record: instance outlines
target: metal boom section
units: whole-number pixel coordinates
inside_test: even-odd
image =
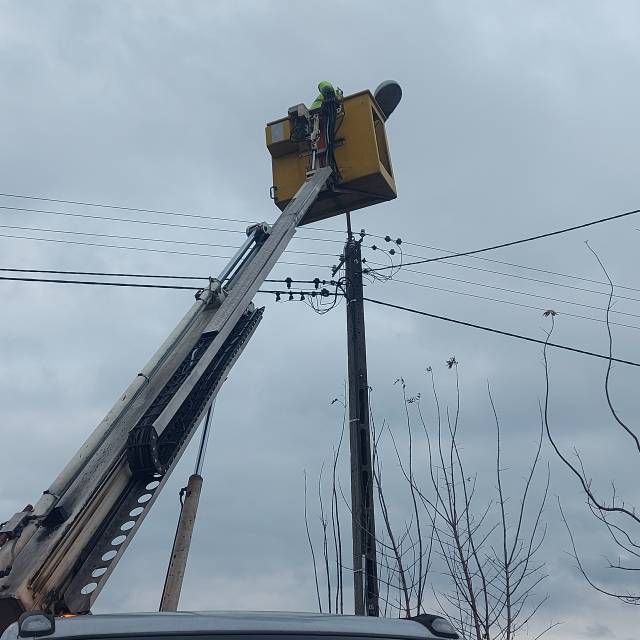
[[[298,225],[330,178],[332,168],[325,167],[314,170],[273,225],[255,225],[248,230],[248,239],[219,276],[197,295],[197,301],[36,504],[18,513],[0,527],[0,632],[26,609],[40,608],[56,613],[88,611],[148,513],[195,432],[198,425],[262,318],[263,310],[255,308],[251,300],[287,246]]]

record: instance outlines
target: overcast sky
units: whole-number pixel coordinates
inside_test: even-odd
[[[0,192],[272,222],[278,212],[269,199],[270,161],[264,142],[264,122],[283,116],[290,105],[314,100],[318,80],[330,80],[350,94],[394,77],[403,85],[404,97],[387,128],[399,199],[352,215],[355,226],[371,235],[402,237],[404,252],[418,256],[442,255],[426,247],[464,251],[579,223],[639,207],[637,166],[640,102],[640,9],[635,2],[473,2],[429,1],[296,3],[280,1],[0,1],[0,137]],[[182,601],[183,608],[315,610],[315,595],[302,513],[303,469],[316,479],[323,461],[329,461],[343,420],[340,407],[330,401],[342,393],[346,372],[344,307],[319,317],[303,304],[276,304],[272,296],[260,296],[266,316],[219,397],[205,471],[205,484]],[[0,282],[0,428],[3,438],[0,513],[7,517],[38,497],[191,304],[191,293]],[[603,309],[606,287],[554,274],[561,273],[602,281],[603,275],[584,242],[596,249],[617,284],[640,288],[637,276],[638,219],[632,218],[485,255],[510,265],[469,258],[432,264],[397,276],[422,287],[392,281],[367,286],[367,296],[542,339],[545,308],[558,311],[555,340],[598,352],[608,348]],[[454,380],[444,361],[456,355],[462,387],[462,437],[467,464],[492,489],[492,416],[485,388],[489,380],[502,421],[507,472],[516,487],[534,449],[544,381],[540,347],[368,304],[366,308],[370,381],[376,415],[401,429],[403,407],[395,380],[403,375],[411,393],[428,391],[427,366],[432,366],[446,401],[453,399]],[[57,230],[237,246],[243,224],[211,224],[236,233],[177,229],[112,221],[0,210],[0,268],[97,270],[206,276],[220,272],[224,259],[183,254],[231,255],[231,248],[53,233]],[[602,530],[590,519],[575,481],[559,466],[546,442],[543,455],[552,465],[552,497],[544,514],[550,530],[542,553],[550,575],[539,593],[551,595],[535,625],[563,621],[547,638],[637,638],[638,612],[590,591],[574,566],[554,496],[560,495],[589,569],[608,586],[625,590],[630,584],[605,569],[604,555],[617,555]],[[590,474],[605,490],[613,479],[627,502],[638,504],[637,459],[608,414],[603,392],[604,362],[558,351],[552,354],[552,421],[562,446],[579,448]],[[158,603],[178,511],[177,491],[192,470],[193,450],[189,451],[99,599],[95,611],[154,610]],[[272,277],[327,278],[341,250],[341,234],[306,229],[290,248],[276,269]],[[617,302],[614,333],[616,355],[640,362],[640,306],[631,299]],[[613,393],[621,415],[633,422],[637,409],[638,371],[621,365],[614,368]],[[105,210],[69,205],[46,206],[2,196],[0,205],[106,215]],[[139,251],[49,241],[56,239],[182,252]],[[115,216],[158,221],[161,217],[121,211]],[[322,229],[344,229],[344,219],[318,224]],[[398,491],[396,509],[402,514],[407,496]],[[365,249],[367,259],[381,260],[380,253]],[[382,244],[379,238],[367,237],[363,245]],[[513,264],[554,272],[527,271]]]

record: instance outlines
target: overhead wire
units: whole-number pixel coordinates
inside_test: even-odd
[[[60,211],[0,206],[6,210],[49,214],[126,222],[192,229],[244,234],[245,231],[215,227],[204,227],[197,225],[185,225],[127,218],[120,218],[82,214]],[[116,209],[162,213],[169,215],[181,215],[206,219],[210,216],[201,216],[194,214],[186,214],[150,209],[146,209],[77,201],[10,194],[0,194],[5,196],[18,197],[55,202],[60,202]],[[535,271],[602,285],[605,286],[607,283],[589,278],[503,261],[472,255],[468,257],[523,269]],[[434,258],[427,258],[413,254],[404,254],[408,257],[416,257],[421,259],[414,264],[442,260],[447,260],[459,254],[445,249],[403,240],[403,244],[440,251],[447,252],[451,255]],[[185,244],[200,244],[204,246],[217,246],[210,243],[199,243],[187,241],[168,240],[151,238],[138,238],[155,242],[169,242]],[[342,243],[342,241],[311,237],[299,235],[295,239],[336,243]],[[525,276],[500,272],[492,272],[498,275],[523,279],[529,279]],[[449,263],[462,268],[482,270],[481,268],[459,263]],[[620,285],[616,285],[620,288],[640,292],[637,288]],[[379,271],[389,268],[397,269],[397,264],[387,266],[381,265]],[[374,234],[366,234],[372,237],[389,240],[389,236],[382,236]],[[572,285],[548,282],[545,283],[568,288]],[[343,234],[343,231],[323,229],[321,230]],[[122,236],[123,239],[139,239],[133,236]],[[228,218],[229,221],[247,222],[239,219]],[[63,230],[42,230],[58,233]],[[101,235],[87,232],[83,235]],[[12,226],[5,225],[10,228],[21,228]],[[225,248],[230,245],[218,245]],[[404,263],[408,266],[415,263]],[[321,252],[305,252],[318,254]],[[66,232],[80,234],[81,232],[70,232]]]
[[[156,279],[172,279],[195,280],[208,280],[211,276],[191,276],[181,275],[128,273],[118,272],[107,272],[68,270],[54,270],[15,268],[0,267],[0,272],[27,273],[55,274],[62,275],[81,275],[111,277],[126,277]],[[319,279],[309,280],[303,280],[291,279],[291,282],[309,284],[314,284],[317,282],[324,283],[327,282]],[[265,279],[264,282],[269,283],[278,283],[287,282],[287,279]]]
[[[600,291],[563,283],[540,279],[522,275],[488,269],[471,265],[467,265],[453,262],[444,264],[471,270],[524,280],[532,282],[560,287],[582,292],[600,295],[609,296],[609,291]],[[636,302],[640,302],[640,298],[636,298],[614,293],[614,298]],[[407,268],[407,272],[425,275],[432,275],[434,274]],[[609,286],[608,283],[595,281],[599,284]],[[614,288],[618,288],[617,284]]]
[[[575,280],[609,287],[609,283],[604,281],[547,269],[482,256],[470,255],[469,259],[493,263],[529,271],[562,277]],[[404,240],[400,240],[402,244],[450,254],[456,253],[456,251],[413,242]],[[455,262],[446,262],[443,264],[449,264],[463,268],[483,270],[479,267],[475,267]],[[615,288],[639,292],[640,288],[627,286],[615,283]],[[366,235],[388,241],[394,242],[389,236],[385,236],[370,234]],[[486,271],[518,278],[525,278],[527,277],[516,274],[509,274],[501,272]],[[426,258],[426,256],[410,254],[405,254],[407,257]],[[443,259],[447,260],[452,256],[447,256]]]
[[[22,199],[80,206],[102,208],[114,210],[121,210],[174,216],[224,221],[242,223],[251,223],[255,222],[254,220],[220,217],[206,215],[156,209],[148,208],[141,208],[128,206],[73,200],[21,194],[7,193],[0,193],[0,197]],[[329,229],[309,226],[309,229],[326,232],[344,234],[342,230]]]
[[[0,193],[1,197],[6,197],[93,207],[187,217],[245,223],[252,222],[248,220],[235,218],[226,218],[172,211],[81,201],[11,193]],[[449,253],[449,256],[438,257],[438,260],[446,260],[455,256],[466,255],[475,259],[487,261],[523,269],[579,280],[595,284],[608,285],[604,282],[583,277],[490,258],[474,255],[477,251],[459,253],[454,251],[410,241],[402,241],[407,245]],[[31,209],[15,207],[0,207],[10,210],[85,217],[128,222],[153,224],[153,221],[142,221],[129,218],[113,218],[101,216],[89,216],[85,214],[72,214],[68,212],[56,212],[47,210]],[[558,234],[637,213],[637,209],[562,230],[514,242],[522,242]],[[310,224],[307,229],[331,233],[345,234],[342,230],[320,228]],[[334,240],[296,236],[299,239],[342,243],[342,240]],[[245,233],[242,231],[225,229],[205,228],[208,230],[224,232]],[[637,288],[620,285],[616,287],[640,292]],[[374,234],[366,234],[371,237],[386,239],[390,237]],[[484,251],[503,246],[510,245],[515,243],[507,243],[503,245],[498,245],[481,250]],[[431,261],[436,260],[407,254],[407,257],[416,257]]]
[[[214,231],[220,233],[230,233],[246,235],[246,231],[238,229],[231,229],[198,225],[192,225],[168,222],[164,222],[149,220],[142,220],[131,218],[127,218],[70,212],[7,206],[5,205],[0,205],[0,209],[6,211],[28,213],[34,213],[46,215],[54,215],[77,218],[96,220],[112,221],[136,224],[144,224],[156,226],[205,231]],[[336,243],[343,244],[343,241],[312,237],[308,236],[296,235],[295,239],[319,242]]]
[[[619,219],[640,213],[640,209],[635,209],[584,223],[549,232],[539,234],[481,248],[468,251],[455,253],[451,255],[431,258],[405,263],[405,266],[409,266],[445,260],[447,259],[474,255],[494,250],[518,245],[534,241],[551,237]],[[392,267],[380,267],[377,271],[388,269]]]
[[[609,286],[608,282],[603,281],[567,273],[555,271],[538,267],[489,258],[485,256],[469,256],[470,259],[494,263],[549,275],[553,275],[566,278],[605,286]],[[627,286],[616,283],[616,288],[640,292],[640,288]],[[425,248],[440,251],[453,253],[448,250],[432,247],[425,245],[415,245]],[[445,263],[448,264],[455,264],[460,267],[459,263]],[[406,244],[416,244],[407,242]]]
[[[119,282],[97,281],[84,281],[78,280],[56,279],[3,276],[0,276],[0,281],[12,281],[23,282],[44,283],[67,284],[122,287],[127,287],[153,289],[189,290],[196,291],[202,287],[185,286],[181,285],[165,285],[154,283],[137,283]]]
[[[22,277],[0,276],[0,281],[9,281],[35,283],[60,284],[68,284],[98,286],[106,286],[126,288],[140,288],[149,289],[202,291],[203,287],[188,286],[180,285],[165,285],[153,283],[95,281],[63,279]],[[291,290],[258,290],[257,293],[270,294],[288,294]],[[285,283],[285,280],[273,280],[264,282],[272,282]],[[307,292],[301,292],[311,295],[312,291]]]
[[[480,282],[466,280],[438,274],[426,274],[413,270],[407,269],[407,272],[411,272],[436,278],[459,283],[466,284],[519,295],[572,305],[599,311],[606,311],[606,308],[579,302],[528,292],[492,285]],[[612,309],[609,312],[632,317],[640,318],[640,314],[636,314]],[[403,282],[394,277],[392,281]],[[418,283],[409,283],[405,282],[405,284],[412,284],[420,286]]]
[[[588,356],[637,367],[640,367],[640,363],[628,360],[621,359],[598,353],[544,340],[539,339],[494,328],[431,313],[366,297],[362,298],[370,303],[440,320],[505,336],[533,343],[535,343]]]
[[[548,309],[514,301],[504,300],[472,293],[453,290],[437,286],[401,280],[394,278],[393,281],[402,284],[416,286],[420,287],[452,294],[460,295],[488,301],[506,304],[513,306],[545,312]],[[606,319],[586,316],[558,310],[553,310],[556,314],[595,322],[606,323]],[[640,326],[631,325],[610,320],[608,324],[633,329],[640,330]],[[606,309],[601,310],[606,311]]]
[[[37,196],[6,193],[0,193],[0,197],[5,197],[63,204],[68,204],[80,206],[102,208],[114,210],[122,210],[135,212],[152,213],[152,214],[215,220],[242,223],[251,223],[252,221],[244,219],[221,217],[164,210],[126,206],[122,206],[92,202],[79,201]]]
[[[209,247],[238,249],[236,245],[209,243],[193,241],[153,238],[141,236],[127,236],[121,235],[90,232],[85,232],[37,227],[30,227],[11,225],[4,225],[0,224],[0,228],[16,230],[31,231],[62,234],[76,235],[97,237],[128,240],[135,240],[148,242],[178,244]],[[314,252],[298,250],[286,249],[284,253],[337,257],[337,254],[322,252]]]
[[[577,306],[599,310],[603,309],[592,305],[526,292],[451,277],[438,274],[432,274],[410,269],[405,270],[421,275],[433,277],[484,287],[516,294],[529,296]],[[143,247],[133,247],[118,245],[64,241],[47,238],[41,238],[1,234],[0,237],[11,237],[28,240],[59,242],[74,244],[141,251],[151,251],[163,253],[171,253],[224,259],[229,257],[212,254],[201,254],[190,252],[181,252],[165,250],[155,250]],[[134,239],[145,241],[174,242],[207,246],[219,246],[225,248],[234,248],[234,245],[221,245],[183,241],[177,241],[130,236],[121,236],[110,234],[100,234],[47,229],[26,227],[15,227],[7,225],[0,225],[5,228],[15,228],[27,230],[37,230],[46,232],[63,233],[113,238]],[[640,317],[635,314],[613,310],[612,313],[634,317]],[[281,260],[281,264],[296,264],[300,266],[324,266],[322,265],[312,265],[304,263],[289,263]],[[310,252],[300,252],[292,250],[290,252],[314,255],[335,255]],[[639,301],[636,299],[623,296],[618,297]],[[593,293],[607,294],[603,292],[589,291]],[[403,284],[418,284],[405,282]],[[495,300],[501,302],[508,303],[510,302]],[[571,287],[581,290],[581,288]]]
[[[31,236],[23,236],[12,234],[4,234],[0,233],[0,237],[56,243],[107,248],[167,254],[223,259],[230,259],[232,256],[198,253],[164,249],[159,249],[144,247],[134,247],[128,246],[97,243],[49,238],[39,238]],[[330,265],[326,265],[314,263],[304,263],[280,260],[277,264],[284,264],[300,266],[318,267],[330,269]]]
[[[640,212],[640,210],[633,210],[571,227],[485,248],[478,250],[464,252],[433,258],[425,258],[418,261],[405,263],[403,266],[446,260],[456,257],[473,256],[478,253],[552,236],[620,218]],[[1,193],[0,196],[19,198],[86,206],[92,206],[113,209],[144,212],[157,214],[209,219],[215,219],[236,222],[249,222],[245,220],[228,218],[221,218],[180,212],[111,205],[71,200],[66,200],[15,194]],[[166,243],[227,248],[233,248],[233,245],[223,245],[208,243],[129,236],[83,232],[4,225],[0,225],[3,228],[89,236],[96,237]],[[13,237],[18,239],[57,242],[63,242],[67,244],[82,244],[88,246],[97,246],[138,251],[153,251],[161,253],[172,253],[182,255],[191,255],[199,257],[225,258],[227,256],[219,256],[211,254],[201,254],[164,250],[155,250],[144,247],[135,247],[66,241],[52,239],[20,236],[13,236],[6,234],[0,234],[0,237]],[[555,298],[469,281],[436,274],[427,274],[423,272],[407,269],[407,271],[464,283],[491,288],[497,290],[570,304],[593,309],[604,310],[592,305]],[[170,223],[160,223],[152,221],[142,221],[130,219],[121,219],[102,216],[92,216],[67,212],[0,206],[2,208],[7,210],[64,215],[111,220],[187,228],[198,228],[193,225],[178,225]],[[504,276],[520,278],[552,285],[565,287],[601,295],[609,295],[605,292],[600,292],[564,284],[539,280],[515,274],[508,274],[457,263],[448,263],[464,268],[475,269]],[[332,256],[336,254],[289,250],[287,252],[311,255],[318,255]],[[391,259],[392,264],[388,266],[381,265],[379,269],[367,270],[376,272],[388,269],[398,269],[400,265],[395,265]],[[236,230],[212,228],[206,229],[227,232],[244,233]],[[635,314],[613,310],[613,313],[635,317],[640,317]],[[563,274],[557,274],[589,281],[589,279]],[[638,301],[637,299],[623,296],[615,296],[624,299]],[[428,247],[417,243],[405,242],[410,245]],[[301,266],[323,266],[298,263]],[[524,266],[510,263],[520,268],[529,268]],[[313,238],[305,238],[311,240],[324,240]],[[410,254],[406,254],[410,257],[420,257]],[[404,284],[417,284],[404,281]],[[334,230],[327,230],[339,233],[344,233]],[[400,239],[396,242],[400,248]],[[497,301],[509,304],[509,301]],[[601,284],[606,284],[596,281],[592,281]],[[383,239],[389,240],[388,236]],[[547,271],[534,269],[540,271]]]

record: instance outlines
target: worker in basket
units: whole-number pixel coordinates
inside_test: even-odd
[[[381,83],[376,89],[374,93],[374,97],[386,120],[392,114],[402,97],[402,90],[399,84],[395,81],[389,80]],[[321,81],[318,85],[319,94],[309,109],[313,110],[320,108],[327,99],[336,99],[340,102],[343,96],[342,89],[335,89],[331,83],[327,81]]]
[[[342,97],[342,91],[339,89],[336,90],[330,82],[325,81],[321,81],[318,85],[319,94],[311,106],[310,110],[321,108],[325,100],[336,99],[340,100]]]

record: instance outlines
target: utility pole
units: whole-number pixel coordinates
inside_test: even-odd
[[[202,471],[211,425],[211,419],[215,403],[215,399],[209,407],[204,424],[194,472],[189,478],[187,486],[181,490],[181,508],[170,560],[166,576],[159,611],[177,611],[190,548],[191,540],[197,514],[198,505],[203,482]]]
[[[347,211],[348,239],[344,249],[345,281],[347,324],[349,391],[349,423],[351,470],[352,523],[355,615],[379,616],[376,545],[373,493],[373,476],[369,408],[369,391],[367,373],[361,247],[362,239],[356,241],[351,230],[350,215]]]

